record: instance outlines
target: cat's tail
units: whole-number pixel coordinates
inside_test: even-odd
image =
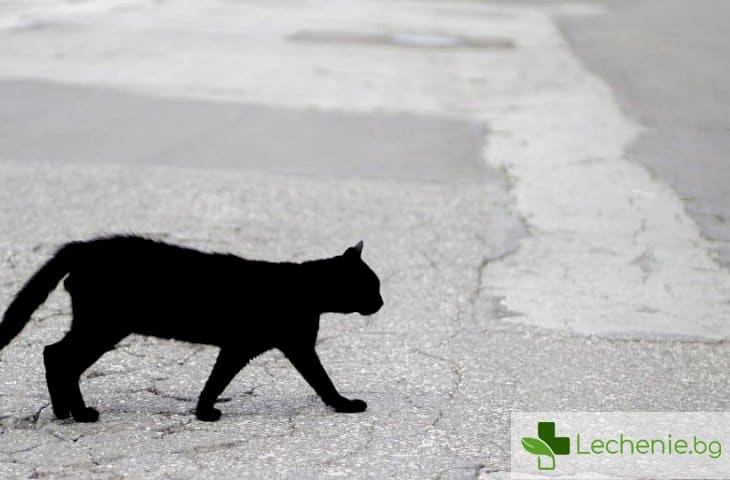
[[[64,246],[31,277],[15,297],[5,312],[0,328],[0,349],[4,348],[13,338],[19,334],[29,320],[32,313],[46,300],[48,296],[60,281],[69,271],[71,264],[71,260],[80,245],[76,243],[69,243]]]

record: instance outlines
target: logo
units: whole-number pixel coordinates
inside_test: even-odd
[[[533,480],[537,478],[573,480],[577,478],[595,477],[595,472],[601,472],[602,478],[649,479],[730,480],[730,454],[723,455],[723,445],[730,445],[730,412],[593,412],[511,412],[511,477],[515,480]]]
[[[556,467],[556,462],[555,455],[566,455],[570,454],[570,441],[569,437],[555,437],[555,422],[538,422],[538,438],[528,437],[521,437],[521,443],[524,449],[529,453],[537,455],[537,465],[539,470],[554,470]],[[544,466],[541,460],[544,457],[549,457],[551,462]]]

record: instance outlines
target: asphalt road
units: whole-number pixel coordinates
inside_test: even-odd
[[[63,241],[106,233],[132,231],[191,246],[274,260],[298,260],[334,255],[363,238],[365,258],[382,277],[385,308],[371,319],[330,315],[323,319],[318,351],[342,393],[368,400],[367,413],[341,416],[326,409],[281,355],[273,352],[254,360],[227,389],[220,423],[196,422],[191,411],[217,352],[212,348],[139,337],[128,338],[85,373],[81,389],[102,415],[98,424],[82,425],[53,419],[43,378],[41,348],[62,336],[70,321],[68,299],[59,288],[15,342],[0,353],[0,477],[15,478],[508,478],[511,411],[629,410],[721,411],[730,409],[729,275],[716,256],[722,244],[707,240],[709,226],[689,206],[701,201],[723,215],[720,159],[696,170],[692,157],[722,158],[720,144],[702,135],[724,129],[721,76],[728,73],[688,47],[672,65],[650,49],[676,19],[697,18],[685,31],[688,46],[704,40],[712,52],[723,52],[721,20],[687,4],[655,2],[564,5],[553,2],[421,2],[417,5],[363,1],[339,5],[220,2],[204,4],[180,0],[166,3],[120,2],[9,4],[0,11],[0,305],[5,306],[31,272]],[[694,89],[712,97],[688,107],[684,73],[690,64],[718,74]],[[665,135],[672,128],[686,132],[688,156]],[[620,73],[628,70],[655,76],[654,97],[640,93],[649,80]],[[706,174],[706,181],[671,175],[670,169]],[[639,50],[629,38],[646,38]]]

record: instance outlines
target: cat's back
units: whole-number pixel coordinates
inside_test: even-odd
[[[102,238],[82,243],[81,252],[70,273],[70,284],[83,285],[86,291],[97,291],[105,296],[110,290],[132,293],[136,296],[162,298],[240,298],[245,295],[249,302],[276,305],[276,297],[283,291],[295,291],[302,282],[300,269],[296,264],[244,259],[233,254],[202,251],[136,236],[116,236]]]
[[[78,243],[82,246],[83,253],[80,257],[81,261],[92,262],[107,262],[131,265],[151,262],[155,263],[164,262],[186,262],[195,261],[213,255],[190,248],[171,244],[158,240],[137,236],[110,236]]]
[[[158,281],[163,277],[169,281],[195,278],[201,276],[210,276],[214,271],[216,277],[229,275],[244,267],[249,261],[231,254],[211,253],[137,236],[115,236],[101,238],[79,243],[71,273],[77,275],[92,274],[99,275],[104,273],[128,279],[131,275],[136,282]]]

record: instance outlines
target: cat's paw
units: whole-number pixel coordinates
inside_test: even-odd
[[[218,421],[221,416],[221,411],[215,408],[208,408],[202,409],[198,408],[196,411],[196,416],[198,420],[210,422]]]
[[[71,413],[75,421],[79,422],[88,423],[92,423],[97,421],[99,417],[99,413],[96,409],[89,407],[83,407],[83,408],[72,410]]]
[[[357,413],[365,411],[367,409],[367,405],[365,401],[357,399],[349,400],[351,399],[343,399],[343,400],[332,405],[336,412],[341,413]]]

